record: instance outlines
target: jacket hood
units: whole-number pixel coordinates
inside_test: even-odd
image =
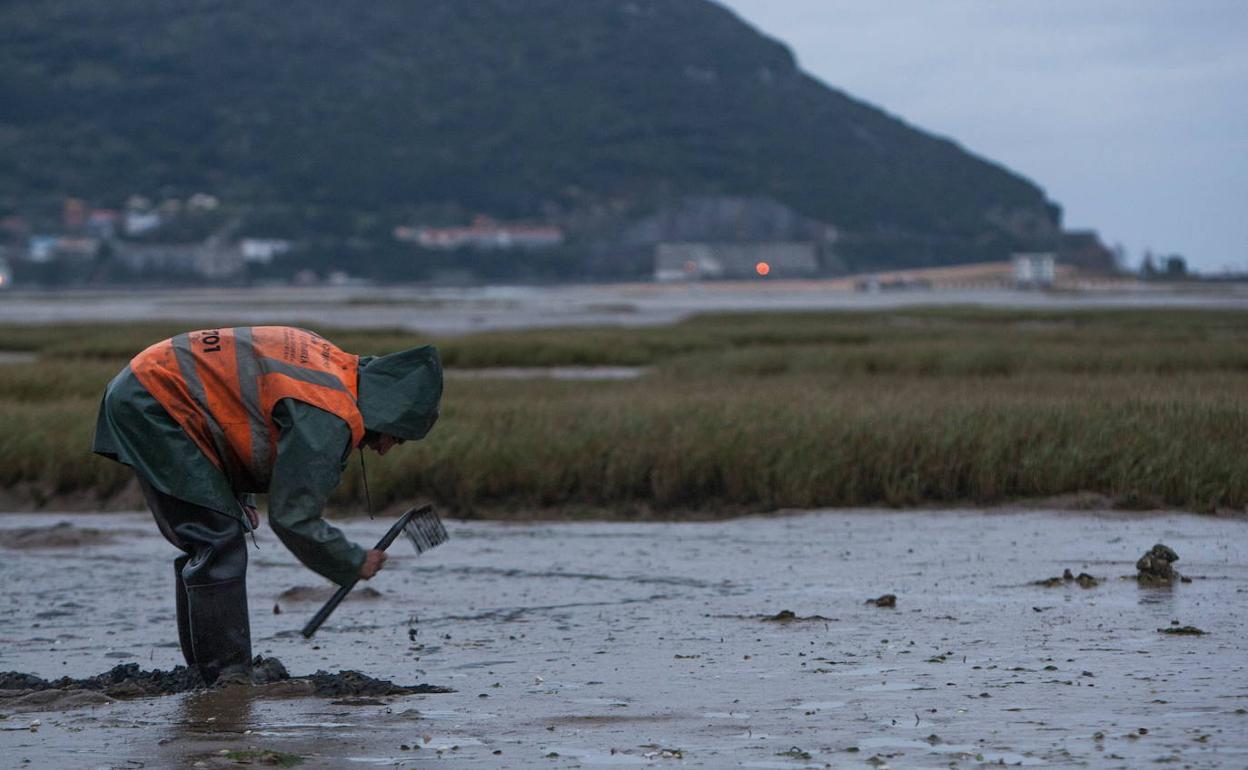
[[[422,439],[438,419],[443,385],[442,369],[437,349],[432,346],[423,346],[379,357],[361,355],[359,366],[359,407],[366,429],[408,440]]]

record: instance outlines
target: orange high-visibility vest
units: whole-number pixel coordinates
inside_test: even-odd
[[[351,427],[353,447],[364,435],[363,419],[358,407],[358,356],[347,353],[312,332],[290,327],[242,327],[193,331],[153,345],[134,357],[129,364],[140,383],[167,411],[211,461],[221,469],[237,491],[266,491],[276,453],[277,427],[271,416],[275,404],[284,397],[303,401],[340,417]]]

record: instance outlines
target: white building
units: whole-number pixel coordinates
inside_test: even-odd
[[[1014,283],[1018,288],[1039,288],[1052,286],[1056,277],[1056,254],[1049,252],[1030,252],[1028,253],[1015,253],[1012,257]]]
[[[155,211],[144,211],[132,209],[126,211],[124,221],[124,231],[127,236],[140,235],[158,229],[162,222],[161,215]]]
[[[243,260],[248,263],[269,264],[274,258],[290,251],[292,247],[292,241],[282,239],[243,238],[239,245]]]
[[[506,249],[540,249],[557,247],[564,242],[564,234],[561,228],[548,225],[498,223],[485,216],[478,216],[471,225],[460,227],[396,227],[393,234],[397,240],[414,242],[427,249],[438,250],[451,250],[463,248],[471,248],[483,250]]]

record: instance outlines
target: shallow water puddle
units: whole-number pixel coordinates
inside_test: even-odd
[[[457,379],[500,379],[507,380],[546,379],[579,381],[588,380],[623,380],[636,379],[645,375],[650,370],[645,367],[599,366],[556,366],[554,367],[499,367],[476,369],[464,369],[452,368],[444,371],[448,378]]]

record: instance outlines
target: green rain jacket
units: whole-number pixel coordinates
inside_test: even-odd
[[[338,484],[352,448],[350,427],[341,418],[307,403],[288,398],[277,402],[271,415],[279,433],[269,490],[269,523],[281,541],[307,567],[341,586],[357,578],[366,552],[320,516],[330,493]],[[242,506],[250,496],[233,489],[227,479],[138,380],[127,365],[107,386],[99,412],[92,451],[132,467],[163,493],[246,521]],[[408,440],[423,439],[438,418],[443,376],[436,348],[425,346],[380,357],[361,356],[359,371],[359,405],[366,429]]]

